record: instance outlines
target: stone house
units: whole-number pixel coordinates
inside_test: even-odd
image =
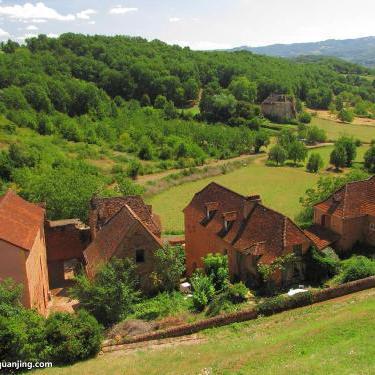
[[[292,97],[284,94],[275,94],[273,93],[266,99],[261,103],[261,111],[264,116],[269,119],[276,122],[283,122],[291,120],[297,118],[297,113],[294,100]]]
[[[203,266],[202,259],[209,253],[220,253],[228,256],[229,269],[232,280],[241,280],[251,287],[258,286],[260,279],[258,264],[270,265],[278,258],[294,253],[296,261],[290,264],[282,271],[276,271],[271,278],[277,286],[284,286],[304,279],[304,265],[302,261],[302,257],[310,247],[311,242],[301,229],[285,216],[263,205],[260,196],[256,195],[247,197],[239,194],[216,183],[211,183],[198,193],[184,210],[185,220],[185,243],[187,274],[191,275],[194,270]]]
[[[10,278],[14,280],[17,284],[23,284],[23,291],[22,302],[25,307],[36,309],[41,315],[47,315],[50,292],[49,288],[45,238],[44,233],[45,209],[35,204],[29,203],[10,190],[0,198],[0,281]]]
[[[322,250],[330,245],[340,253],[344,253],[352,249],[353,245],[357,243],[363,243],[371,246],[375,246],[375,176],[365,180],[353,182],[347,184],[338,190],[327,199],[319,203],[314,206],[314,224],[304,232],[311,239],[318,249]]]
[[[113,257],[122,258],[128,258],[133,259],[137,267],[137,271],[140,278],[141,288],[146,291],[150,290],[151,286],[150,281],[150,275],[154,269],[154,252],[163,246],[160,236],[161,232],[160,222],[157,216],[152,213],[151,207],[144,204],[142,198],[135,196],[118,198],[106,198],[102,199],[94,198],[91,202],[90,221],[93,240],[84,252],[84,261],[87,274],[92,279],[99,268]]]

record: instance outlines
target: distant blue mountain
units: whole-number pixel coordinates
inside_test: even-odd
[[[341,58],[348,61],[370,67],[375,67],[375,36],[374,36],[355,39],[339,40],[330,39],[325,41],[310,43],[281,44],[277,44],[261,47],[252,47],[244,46],[235,48],[231,51],[245,50],[260,54],[290,58],[294,58],[300,56],[312,55],[317,56],[331,56]]]

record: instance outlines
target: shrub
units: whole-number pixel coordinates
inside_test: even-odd
[[[316,173],[323,167],[324,163],[322,158],[320,154],[318,153],[312,153],[309,158],[306,167],[307,171],[311,173]]]
[[[133,312],[133,307],[139,298],[139,293],[137,290],[137,280],[134,263],[129,259],[119,259],[113,258],[110,263],[103,266],[92,281],[88,279],[86,275],[80,275],[76,277],[76,284],[71,290],[71,295],[80,301],[80,306],[92,314],[103,326],[108,326],[121,320]]]
[[[227,290],[228,299],[233,303],[240,303],[246,301],[249,295],[249,290],[245,285],[244,283],[240,282],[238,283],[229,285],[228,289]]]
[[[165,246],[164,248],[158,249],[155,253],[155,272],[151,273],[151,278],[154,285],[158,290],[165,291],[172,291],[178,288],[180,280],[182,276],[185,271],[185,254],[183,248],[180,246]]]
[[[368,258],[364,256],[353,256],[348,259],[341,262],[341,269],[338,275],[334,278],[334,282],[336,282],[340,284],[357,280],[375,275],[375,261]]]
[[[178,292],[174,292],[170,293],[166,292],[163,292],[152,298],[148,298],[134,306],[134,316],[136,319],[153,320],[159,318],[177,314],[181,311],[187,310],[191,305],[191,298],[187,298]]]
[[[300,113],[299,118],[299,120],[301,123],[308,124],[311,122],[312,118],[311,114],[307,112],[303,111],[305,112]]]
[[[193,304],[196,310],[201,311],[205,308],[215,295],[215,288],[211,278],[205,275],[197,273],[192,277],[191,281],[193,289],[193,296],[192,298]]]
[[[11,279],[4,279],[0,284],[0,316],[9,316],[17,314],[22,305],[20,301],[22,296],[22,291],[23,287],[22,284],[18,285]]]
[[[277,164],[275,165],[283,165],[287,159],[288,158],[288,154],[286,150],[280,145],[276,144],[270,150],[269,154],[268,159],[273,162]]]
[[[45,335],[45,323],[44,318],[32,310],[27,310],[20,307],[16,314],[9,316],[0,316],[0,360],[7,361],[17,361],[17,360],[34,362],[49,359],[49,347]]]
[[[274,297],[267,298],[257,305],[257,309],[259,314],[268,316],[282,311],[304,306],[305,306],[313,303],[312,293],[308,291],[308,292],[299,293],[292,296],[285,296],[281,295]]]
[[[226,293],[222,293],[217,295],[216,295],[209,304],[207,310],[206,315],[210,317],[212,317],[225,312],[230,312],[234,310],[235,308],[232,302],[228,299],[228,295]]]
[[[100,351],[102,338],[102,329],[94,317],[89,314],[85,311],[81,310],[75,315],[64,313],[57,313],[49,317],[46,322],[46,338],[50,351],[50,358],[54,364],[62,365],[63,364],[69,364],[95,356]]]
[[[210,277],[212,281],[216,291],[220,291],[225,289],[228,285],[229,281],[229,277],[228,258],[226,255],[222,255],[218,253],[216,254],[209,254],[203,259],[204,267],[205,274]]]
[[[306,267],[306,273],[308,280],[312,283],[321,284],[338,273],[340,265],[340,262],[337,256],[334,252],[322,252],[318,251],[315,247],[311,247],[307,253],[305,257]]]
[[[140,195],[144,193],[144,189],[142,186],[135,183],[129,178],[125,177],[122,175],[116,177],[117,186],[116,190],[124,196],[133,195]]]
[[[344,108],[342,108],[339,113],[338,116],[338,117],[342,122],[346,122],[349,123],[353,122],[354,118],[354,114],[352,110]]]

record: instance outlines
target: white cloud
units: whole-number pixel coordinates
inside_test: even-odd
[[[48,22],[44,19],[31,19],[30,22],[35,23],[45,23]]]
[[[34,31],[38,30],[38,27],[34,25],[30,25],[26,27],[26,30],[30,31]]]
[[[97,24],[96,23],[96,21],[91,21],[89,22],[88,23],[88,24],[93,25]]]
[[[30,3],[26,3],[23,5],[0,5],[0,15],[7,17],[14,20],[27,20],[34,19],[43,20],[71,21],[75,20],[75,16],[71,14],[65,15],[58,13],[55,9],[48,7],[42,2],[39,2],[35,4]]]
[[[174,23],[181,21],[181,19],[177,17],[171,17],[170,19],[169,17],[169,22]]]
[[[24,35],[16,38],[17,40],[24,41],[25,39],[37,37],[38,35],[31,33],[27,33]]]
[[[0,28],[0,38],[9,37],[10,35],[8,32]]]
[[[59,36],[59,34],[51,33],[47,34],[47,37],[52,38],[58,38]]]
[[[97,14],[98,12],[96,10],[92,9],[87,9],[85,10],[80,12],[76,14],[77,19],[90,20],[91,16]]]
[[[132,12],[137,12],[138,10],[138,8],[132,8],[124,7],[119,5],[109,10],[109,14],[114,15],[120,15]]]

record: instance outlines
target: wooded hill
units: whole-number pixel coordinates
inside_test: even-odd
[[[0,133],[2,150],[0,156],[0,174],[3,190],[11,185],[30,201],[47,201],[50,217],[57,218],[78,216],[85,219],[88,200],[93,193],[107,194],[134,193],[134,187],[123,177],[177,167],[188,167],[203,164],[207,158],[227,158],[248,152],[257,151],[267,137],[266,130],[262,129],[263,120],[259,115],[259,103],[273,92],[288,93],[295,96],[300,108],[306,99],[314,107],[328,106],[334,96],[343,94],[370,104],[375,102],[375,89],[371,70],[343,62],[294,62],[282,59],[254,55],[248,52],[197,52],[160,42],[122,36],[111,37],[65,34],[56,39],[41,36],[27,40],[25,47],[11,41],[1,44],[2,52],[0,56]],[[97,167],[104,159],[109,165],[109,171]],[[115,183],[121,185],[120,191],[106,190]]]

